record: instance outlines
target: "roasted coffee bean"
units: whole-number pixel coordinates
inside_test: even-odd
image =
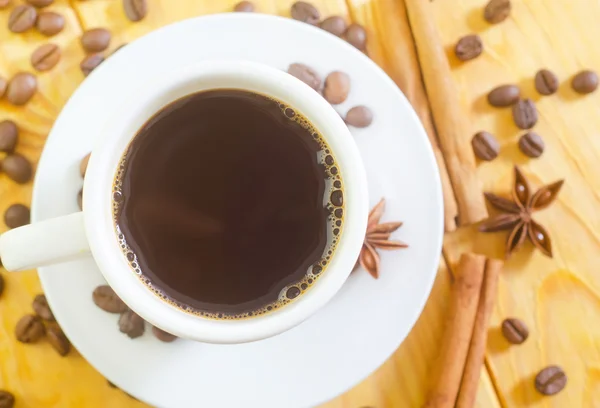
[[[35,315],[24,315],[18,322],[16,326],[15,332],[17,340],[23,343],[32,343],[40,339],[45,333],[45,327],[40,317]]]
[[[4,95],[6,91],[8,86],[8,82],[4,77],[0,76],[0,97],[1,99]]]
[[[541,156],[545,148],[545,144],[541,136],[534,132],[529,132],[520,137],[519,142],[519,147],[522,152],[529,157],[536,158]]]
[[[18,106],[26,104],[33,96],[37,90],[37,80],[35,76],[30,73],[24,72],[20,72],[13,76],[11,80],[9,81],[6,93],[6,99],[12,104]]]
[[[460,38],[455,47],[455,54],[459,60],[464,61],[472,60],[477,57],[482,53],[483,49],[483,44],[481,39],[478,35],[472,34]]]
[[[537,122],[538,118],[538,114],[535,105],[532,100],[528,99],[520,100],[515,104],[513,105],[512,110],[513,119],[516,125],[521,129],[531,129]]]
[[[4,221],[6,225],[10,228],[17,228],[21,226],[26,225],[30,223],[30,209],[26,206],[22,204],[12,204],[5,212],[4,217]]]
[[[46,7],[50,5],[55,1],[53,0],[24,0],[28,3],[33,6],[38,8],[42,8]]]
[[[293,19],[314,25],[318,24],[320,19],[320,14],[317,8],[313,5],[307,2],[301,1],[297,1],[292,5],[291,10],[291,15]]]
[[[71,348],[71,343],[60,328],[56,324],[50,325],[47,329],[47,337],[48,341],[51,345],[58,353],[60,355],[64,357],[68,354]]]
[[[86,173],[90,157],[91,157],[91,153],[89,153],[81,160],[80,165],[80,167],[79,168],[81,177],[84,178]]]
[[[253,12],[255,11],[255,7],[253,3],[249,1],[242,1],[235,5],[234,10],[236,12]]]
[[[343,35],[347,28],[346,22],[344,18],[340,16],[331,16],[323,20],[320,24],[320,28],[333,34],[339,37]]]
[[[323,92],[324,97],[330,104],[340,104],[346,100],[350,91],[350,77],[346,73],[339,71],[335,71],[326,76]]]
[[[104,57],[100,54],[91,54],[84,58],[82,62],[80,63],[80,67],[84,75],[87,76],[98,66],[104,61]]]
[[[143,319],[131,310],[126,310],[120,317],[118,322],[120,331],[125,334],[132,339],[139,337],[144,334],[145,327],[145,323]]]
[[[33,53],[31,57],[31,63],[34,68],[39,71],[46,71],[51,69],[59,62],[61,55],[61,50],[57,45],[48,43],[40,46]]]
[[[125,303],[121,300],[111,287],[107,285],[101,285],[96,288],[93,292],[93,300],[96,305],[103,310],[110,313],[122,313],[127,312],[128,308]]]
[[[510,0],[490,0],[484,10],[484,16],[485,20],[492,24],[496,24],[501,22],[505,20],[509,15],[511,10],[511,5]]]
[[[542,69],[537,72],[534,79],[535,87],[538,92],[543,95],[549,95],[553,94],[558,90],[559,82],[557,76],[552,72],[546,69]]]
[[[164,331],[158,328],[153,326],[152,328],[152,332],[157,339],[163,342],[169,343],[172,342],[178,338],[174,335]]]
[[[80,210],[84,209],[83,208],[83,189],[80,189],[77,196],[77,203]]]
[[[596,90],[598,86],[599,81],[598,76],[595,72],[589,70],[585,70],[580,72],[574,76],[571,83],[573,90],[580,94],[587,94],[592,92]]]
[[[50,11],[40,13],[37,19],[36,23],[36,27],[38,31],[42,34],[46,36],[52,36],[57,34],[63,30],[65,23],[65,19],[61,14]]]
[[[13,408],[15,403],[15,399],[13,394],[9,392],[4,390],[0,390],[0,408]]]
[[[129,20],[135,22],[142,20],[146,16],[148,11],[147,2],[146,0],[123,0],[123,5],[125,13]]]
[[[103,51],[110,45],[111,35],[110,31],[104,28],[95,28],[85,31],[81,37],[81,43],[84,50],[91,53]]]
[[[37,16],[37,12],[35,8],[30,5],[26,5],[22,4],[14,8],[9,16],[8,22],[8,26],[9,30],[15,33],[20,33],[24,32],[33,27],[36,21]]]
[[[9,120],[5,120],[0,123],[0,151],[9,153],[13,152],[16,146],[18,139],[19,132],[17,125],[13,121]]]
[[[40,294],[35,297],[32,305],[33,309],[37,315],[43,319],[43,320],[52,322],[56,320],[51,310],[46,298],[44,294]]]
[[[472,140],[472,144],[473,150],[476,156],[481,160],[490,161],[494,159],[498,156],[500,150],[500,146],[498,142],[494,136],[490,133],[485,131],[481,131],[476,133]]]
[[[502,332],[504,336],[510,343],[515,344],[521,344],[527,339],[529,335],[529,331],[526,325],[522,320],[515,318],[506,318],[502,323]]]
[[[31,164],[26,158],[16,152],[7,156],[4,160],[2,164],[2,168],[8,177],[14,181],[20,184],[24,184],[31,180],[33,172]]]
[[[293,76],[297,78],[311,87],[317,91],[321,89],[322,80],[318,73],[314,70],[306,65],[299,63],[292,63],[289,67],[287,72]]]
[[[548,366],[538,373],[535,379],[535,387],[537,391],[544,395],[553,395],[558,393],[566,386],[567,380],[567,376],[560,366]]]
[[[10,5],[11,1],[12,0],[0,0],[0,9],[2,9],[6,8]]]
[[[355,106],[348,111],[346,115],[345,120],[346,124],[356,127],[361,128],[367,127],[372,123],[373,119],[373,114],[371,110],[365,106]]]
[[[520,96],[520,90],[517,86],[513,85],[502,85],[495,88],[489,93],[487,99],[491,106],[498,107],[504,107],[509,106],[515,103],[519,100]]]
[[[351,23],[348,27],[346,31],[343,36],[345,40],[356,48],[362,51],[366,50],[367,35],[366,31],[362,25],[355,23]]]
[[[0,296],[1,296],[4,290],[5,285],[3,276],[1,274],[0,277]]]

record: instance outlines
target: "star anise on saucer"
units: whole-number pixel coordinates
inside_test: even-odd
[[[500,210],[501,214],[490,218],[480,225],[479,230],[483,232],[492,232],[504,230],[510,230],[506,245],[506,254],[507,258],[521,247],[527,238],[546,256],[552,257],[552,248],[550,236],[546,230],[532,219],[533,212],[546,208],[554,202],[563,184],[564,180],[557,181],[551,184],[544,186],[532,194],[530,186],[526,178],[520,170],[515,165],[515,179],[512,191],[512,200],[501,197],[491,193],[484,193],[487,199],[492,206]]]
[[[388,250],[392,250],[409,247],[403,242],[389,239],[392,233],[402,226],[403,222],[397,222],[379,223],[385,209],[385,199],[382,198],[380,201],[371,211],[368,218],[367,231],[360,254],[358,262],[373,278],[378,279],[380,272],[380,257],[376,249]]]

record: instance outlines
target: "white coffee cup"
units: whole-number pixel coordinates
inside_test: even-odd
[[[195,64],[166,74],[147,84],[132,96],[123,96],[125,100],[115,117],[109,117],[100,142],[93,150],[85,178],[83,202],[84,211],[13,229],[0,236],[0,257],[5,268],[12,272],[67,261],[91,254],[107,282],[131,309],[153,325],[178,336],[204,342],[219,343],[239,343],[263,339],[285,331],[301,323],[329,301],[342,286],[356,263],[366,230],[368,211],[368,199],[366,177],[359,152],[347,127],[339,115],[317,92],[287,73],[259,64],[240,61],[215,61]],[[187,95],[211,89],[240,89],[271,96],[293,107],[307,118],[321,133],[329,145],[336,159],[345,186],[344,195],[345,204],[344,227],[337,247],[328,266],[312,288],[289,304],[266,315],[242,320],[213,320],[185,312],[162,300],[148,288],[132,270],[119,245],[112,216],[112,188],[119,162],[132,139],[149,118],[168,104]]]

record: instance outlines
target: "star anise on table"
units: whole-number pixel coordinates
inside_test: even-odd
[[[373,208],[369,214],[366,234],[360,254],[358,262],[373,278],[378,279],[380,272],[380,257],[376,249],[392,250],[409,247],[403,242],[389,239],[392,233],[402,226],[403,222],[397,222],[379,223],[385,209],[385,199],[382,198],[378,204]]]
[[[552,257],[552,246],[550,237],[546,229],[532,219],[532,214],[536,211],[546,208],[554,202],[563,184],[564,180],[557,181],[551,184],[544,186],[532,194],[530,185],[519,168],[515,166],[515,179],[512,191],[513,201],[490,193],[485,193],[485,196],[491,205],[503,213],[490,218],[480,225],[479,230],[483,232],[492,232],[504,230],[510,230],[506,245],[506,257],[520,249],[527,237],[536,248],[548,257]]]

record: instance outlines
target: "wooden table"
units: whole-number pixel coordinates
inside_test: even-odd
[[[499,284],[498,302],[492,316],[485,366],[480,379],[477,407],[600,407],[600,113],[600,92],[580,97],[569,88],[570,77],[583,68],[600,70],[600,52],[596,41],[600,38],[600,2],[593,0],[514,0],[510,18],[494,27],[483,20],[481,11],[487,0],[433,1],[428,5],[448,53],[459,101],[470,121],[470,134],[464,134],[466,142],[478,129],[494,132],[502,144],[502,153],[494,162],[478,163],[478,174],[487,190],[506,195],[512,182],[512,166],[517,163],[537,186],[563,178],[567,181],[555,205],[535,216],[551,232],[555,258],[548,259],[528,245],[508,261]],[[84,29],[107,26],[113,33],[111,50],[162,25],[193,16],[231,10],[237,0],[149,0],[149,14],[143,22],[133,24],[126,19],[119,0],[57,1],[49,8],[64,14],[67,22],[65,31],[49,40],[34,31],[16,36],[6,29],[9,10],[0,10],[0,75],[7,77],[20,70],[31,71],[29,57],[35,48],[48,40],[63,46],[63,58],[57,68],[39,75],[40,91],[25,108],[16,108],[0,101],[0,120],[11,118],[20,125],[22,138],[18,150],[36,162],[45,139],[62,106],[83,78],[78,65],[84,55],[78,39]],[[15,341],[13,331],[17,318],[30,311],[32,297],[41,290],[34,271],[16,275],[3,274],[8,284],[0,302],[0,388],[11,390],[18,398],[17,408],[122,407],[142,406],[108,384],[77,352],[61,359],[46,343],[29,347]],[[368,406],[410,408],[422,405],[435,358],[441,342],[452,268],[463,251],[470,250],[502,258],[505,234],[482,235],[472,226],[446,235],[443,255],[434,287],[423,314],[404,343],[384,365],[354,389],[325,405],[329,408]],[[313,0],[324,16],[337,14],[365,25],[369,33],[368,53],[401,86],[428,128],[432,129],[427,95],[424,90],[404,0]],[[503,82],[519,84],[524,95],[536,101],[541,117],[536,129],[546,140],[546,151],[540,159],[528,159],[516,148],[520,131],[513,125],[509,109],[494,109],[486,103],[485,94]],[[539,395],[533,387],[533,378],[540,369],[553,363],[563,367],[569,378],[566,389],[552,398]],[[450,53],[456,38],[469,33],[478,33],[486,45],[482,57],[462,64]],[[531,329],[530,338],[521,346],[511,346],[500,336],[499,323],[507,316],[521,317]],[[32,185],[19,186],[0,174],[0,212],[15,202],[29,203]],[[534,91],[533,76],[540,67],[552,69],[562,81],[558,94],[543,98]],[[259,12],[288,15],[293,0],[256,0]]]

